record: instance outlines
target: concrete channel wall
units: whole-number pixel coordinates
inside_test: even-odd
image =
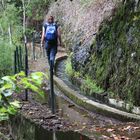
[[[54,83],[65,95],[66,96],[70,99],[75,103],[80,106],[81,106],[90,111],[93,111],[98,113],[109,117],[113,117],[120,120],[126,121],[130,120],[128,121],[140,121],[140,115],[138,115],[130,113],[123,111],[120,110],[109,106],[105,104],[99,103],[89,99],[86,97],[80,94],[74,90],[67,86],[65,82],[56,76],[54,76]],[[67,56],[65,55],[63,56],[57,57],[56,60],[56,67],[59,62],[60,61],[66,58]]]

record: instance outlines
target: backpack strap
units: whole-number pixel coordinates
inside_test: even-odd
[[[45,23],[43,27],[45,28],[45,33],[48,25],[49,27],[49,23]],[[56,27],[56,31],[58,29],[58,25],[55,23],[52,24]]]
[[[45,30],[45,34],[46,32],[47,26],[50,24],[46,23],[43,25],[43,26]]]

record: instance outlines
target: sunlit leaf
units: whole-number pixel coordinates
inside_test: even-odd
[[[15,77],[25,77],[25,72],[21,71],[21,72],[15,75]]]
[[[4,107],[1,107],[0,110],[0,115],[2,113],[6,113],[7,111],[8,110]]]
[[[0,121],[8,120],[9,119],[9,115],[6,113],[0,113]]]
[[[10,103],[10,105],[11,105],[17,108],[20,108],[20,102],[16,100],[15,101]]]
[[[2,93],[5,97],[8,97],[12,95],[13,93],[14,92],[10,89],[8,90],[6,90],[6,91]]]
[[[9,106],[7,110],[8,113],[12,115],[14,115],[18,112],[17,111],[13,106]]]

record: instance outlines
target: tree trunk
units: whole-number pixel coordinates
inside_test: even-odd
[[[10,24],[8,29],[9,35],[9,41],[11,47],[12,44],[12,34],[11,30],[11,26]]]
[[[26,1],[22,0],[23,12],[23,34],[25,34],[26,30],[26,11],[25,2]]]

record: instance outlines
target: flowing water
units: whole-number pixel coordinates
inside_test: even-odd
[[[73,85],[69,79],[69,77],[66,73],[65,71],[65,67],[66,59],[64,59],[59,62],[58,63],[56,67],[56,76],[63,80],[69,87],[79,92],[81,92],[77,86]]]

